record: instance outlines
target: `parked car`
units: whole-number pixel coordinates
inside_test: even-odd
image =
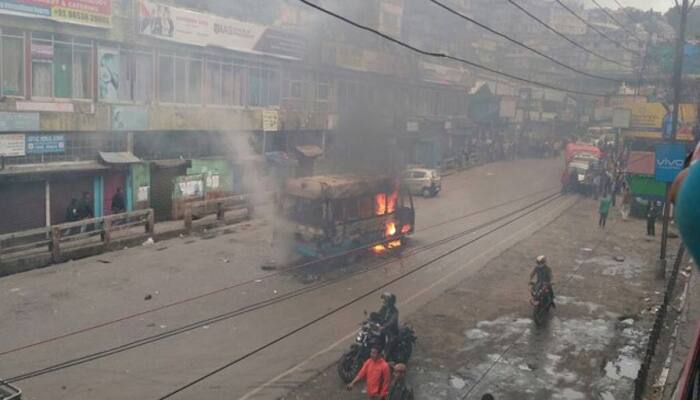
[[[427,198],[435,196],[441,191],[441,180],[438,171],[432,169],[418,168],[413,168],[405,171],[403,177],[403,184],[413,194],[419,194]]]

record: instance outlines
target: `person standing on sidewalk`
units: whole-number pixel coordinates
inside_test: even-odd
[[[650,201],[647,211],[647,236],[655,236],[655,228],[656,220],[658,217],[659,212],[657,202],[653,201]]]
[[[620,211],[621,211],[622,218],[625,222],[626,221],[628,220],[631,208],[631,206],[633,198],[631,191],[629,189],[625,189],[623,195]]]
[[[366,361],[361,369],[351,383],[346,386],[347,391],[352,390],[353,386],[360,381],[366,379],[366,391],[369,400],[385,400],[388,394],[390,381],[390,370],[388,365],[382,357],[380,347],[372,347],[370,354],[370,358]]]
[[[394,365],[394,378],[389,389],[387,400],[414,400],[414,395],[412,389],[406,385],[406,365],[401,363]]]
[[[609,195],[606,195],[600,199],[599,212],[600,216],[599,221],[599,227],[604,228],[606,224],[607,219],[611,205],[611,199]]]

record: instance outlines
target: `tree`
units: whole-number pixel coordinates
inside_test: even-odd
[[[690,40],[695,40],[700,39],[700,6],[696,6],[689,11],[686,36]],[[668,22],[676,31],[680,25],[680,15],[679,8],[674,6],[665,15],[665,17]]]

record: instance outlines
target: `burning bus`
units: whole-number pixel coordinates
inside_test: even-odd
[[[346,261],[352,262],[366,250],[380,253],[401,247],[404,239],[414,231],[415,213],[411,194],[400,185],[400,180],[384,176],[323,175],[289,180],[286,185],[284,196],[284,216],[292,225],[294,249],[303,256],[317,259],[345,254]]]

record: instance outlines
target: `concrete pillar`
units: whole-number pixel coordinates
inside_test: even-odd
[[[94,177],[93,190],[93,207],[94,217],[101,217],[105,214],[103,213],[104,195],[104,180],[102,176],[99,175]]]
[[[51,204],[50,185],[50,181],[47,179],[45,182],[45,217],[46,227],[51,226]]]

